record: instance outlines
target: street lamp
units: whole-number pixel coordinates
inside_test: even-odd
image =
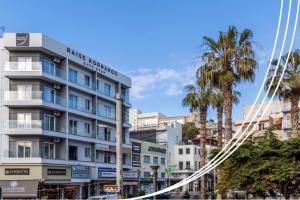
[[[157,190],[157,180],[158,172],[157,174],[158,168],[161,166],[157,165],[154,165],[149,167],[152,169],[153,174],[152,179],[154,187],[154,192],[158,191]],[[153,198],[155,200],[156,198],[154,195]]]

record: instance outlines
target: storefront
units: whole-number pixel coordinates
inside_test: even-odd
[[[0,186],[2,189],[3,194],[3,198],[15,198],[13,199],[22,198],[37,198],[38,196],[38,188],[39,182],[42,178],[42,166],[38,165],[27,166],[21,165],[8,165],[2,164],[0,168]]]
[[[93,178],[94,180],[95,189],[94,194],[99,195],[103,194],[103,189],[104,185],[112,185],[116,184],[116,168],[109,168],[101,167],[97,169],[97,177]],[[138,186],[138,173],[133,171],[123,171],[123,191],[124,195],[126,198],[134,195],[134,191],[136,191]]]
[[[91,167],[87,166],[79,165],[73,165],[71,168],[71,184],[66,187],[67,192],[71,195],[72,194],[73,195],[73,199],[85,199],[89,198],[90,194],[90,190],[91,186],[90,181],[91,183]]]

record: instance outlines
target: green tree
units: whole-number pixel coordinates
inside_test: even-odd
[[[257,67],[257,63],[255,59],[255,55],[253,47],[253,42],[252,40],[253,34],[251,30],[247,29],[243,30],[240,34],[234,26],[230,26],[227,32],[220,32],[217,41],[209,37],[203,37],[203,45],[205,50],[203,54],[202,53],[202,58],[207,61],[207,65],[209,65],[211,69],[211,75],[217,74],[217,79],[215,79],[221,87],[223,94],[224,101],[223,101],[225,120],[225,133],[228,142],[232,137],[232,117],[233,95],[233,90],[234,86],[242,81],[254,81],[255,71]]]
[[[299,113],[298,105],[300,94],[300,51],[298,50],[293,51],[288,58],[288,54],[283,55],[280,60],[276,59],[272,60],[272,67],[269,72],[269,77],[266,83],[266,90],[271,85],[269,94],[271,96],[273,95],[278,84],[279,84],[278,91],[277,89],[276,95],[281,99],[287,101],[289,100],[291,104],[291,115],[292,135],[295,136],[298,134],[298,126],[299,116],[298,111]],[[280,77],[283,72],[284,66],[287,61],[287,66],[280,84],[279,83]],[[272,86],[271,81],[275,71],[277,65],[278,65],[278,69],[276,74]]]
[[[192,140],[198,133],[198,129],[193,122],[188,122],[184,124],[183,125],[182,129],[183,141],[185,142],[189,140]]]
[[[191,112],[194,111],[199,112],[200,123],[199,134],[201,138],[200,139],[200,166],[204,166],[206,162],[206,127],[207,111],[209,104],[209,98],[210,90],[205,83],[205,82],[202,81],[200,77],[197,77],[197,84],[195,85],[187,85],[186,88],[186,93],[187,93],[182,102],[183,107],[189,107]],[[205,199],[205,176],[201,176],[200,193],[200,197],[201,199]]]

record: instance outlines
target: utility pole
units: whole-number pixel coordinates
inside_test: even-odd
[[[123,107],[122,102],[122,94],[121,85],[119,82],[117,86],[116,103],[116,184],[118,187],[119,191],[118,195],[118,199],[122,198],[123,196],[123,162],[122,143],[122,137],[123,125],[123,121],[122,116],[123,118],[122,107]]]

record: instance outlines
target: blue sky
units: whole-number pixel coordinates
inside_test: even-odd
[[[198,62],[197,58],[199,54],[203,36],[217,37],[219,30],[225,31],[229,25],[235,25],[238,29],[249,28],[254,31],[254,40],[258,42],[257,55],[260,67],[254,83],[243,83],[236,88],[243,94],[239,105],[235,106],[233,118],[238,119],[242,117],[242,105],[251,103],[255,98],[266,70],[268,60],[271,54],[276,31],[280,4],[280,0],[229,0],[225,1],[209,0],[191,0],[187,1],[169,0],[160,1],[156,0],[87,0],[83,1],[75,0],[46,0],[42,1],[36,0],[0,0],[0,26],[5,25],[7,32],[42,32],[132,77],[133,81],[133,87],[131,93],[131,101],[133,106],[145,111],[159,111],[167,115],[183,115],[188,113],[188,109],[181,106],[181,102],[184,95],[183,86],[192,81],[194,76],[193,72]],[[215,113],[210,109],[208,118],[215,118]],[[299,48],[299,33],[294,46]],[[285,1],[285,16],[287,9],[287,1]]]

